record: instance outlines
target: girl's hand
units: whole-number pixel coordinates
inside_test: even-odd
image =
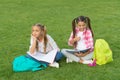
[[[33,39],[33,41],[37,41],[37,39],[32,33],[31,35]]]
[[[87,55],[86,53],[81,53],[83,52],[79,53],[79,57],[83,57]]]
[[[75,44],[73,43],[80,40],[80,37],[76,37],[70,40],[70,44]]]
[[[74,53],[74,55],[79,56],[79,54],[78,53]]]
[[[80,37],[75,37],[74,39],[74,43],[75,42],[80,40]]]
[[[37,38],[31,34],[32,42],[30,50],[31,55],[32,53],[33,55],[36,50],[36,48],[37,44],[36,46],[37,42]]]
[[[87,55],[86,53],[73,53],[78,57],[83,57]]]

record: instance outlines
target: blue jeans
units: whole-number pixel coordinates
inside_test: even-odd
[[[59,61],[63,56],[63,55],[60,51],[58,52],[57,53],[54,61]]]
[[[59,61],[63,56],[63,55],[60,51],[58,52],[57,53],[54,61]],[[40,62],[42,64],[46,64],[48,67],[49,63],[48,62],[40,61],[37,60],[33,58],[27,54],[26,57],[30,58],[35,61]]]

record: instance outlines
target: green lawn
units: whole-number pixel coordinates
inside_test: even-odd
[[[0,80],[120,80],[120,61],[120,30],[120,0],[0,0]],[[46,25],[47,26],[48,34],[50,34],[55,40],[61,49],[64,48],[71,48],[67,45],[67,41],[72,30],[71,27],[71,21],[76,17],[80,15],[84,15],[90,17],[93,30],[94,30],[95,39],[101,38],[106,40],[109,44],[113,52],[113,57],[114,61],[108,64],[100,66],[98,65],[95,67],[89,67],[86,65],[81,64],[73,62],[68,64],[65,62],[65,58],[63,58],[60,62],[60,68],[58,69],[49,67],[44,70],[35,72],[19,72],[17,73],[12,71],[12,62],[14,58],[21,55],[25,55],[29,47],[29,43],[31,30],[31,26],[36,23],[41,23]]]

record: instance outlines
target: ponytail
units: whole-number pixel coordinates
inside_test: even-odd
[[[48,43],[47,35],[47,31],[45,26],[43,25],[40,27],[41,31],[41,38],[45,39],[44,40],[44,53],[46,53],[47,41]]]
[[[41,31],[40,35],[41,36],[39,37],[44,39],[44,53],[46,53],[47,41],[48,43],[47,35],[47,31],[45,26],[38,23],[39,24],[32,25],[35,26],[39,27]],[[36,43],[36,49],[38,52],[39,47],[38,49],[39,45],[38,47],[38,40]]]
[[[72,38],[75,38],[76,34],[76,19],[77,18],[73,19],[72,24],[73,36]],[[76,47],[77,43],[78,42],[74,42],[74,47]]]
[[[94,36],[91,26],[90,22],[90,18],[88,17],[86,17],[86,21],[87,27],[91,30],[92,36],[93,38]]]
[[[76,26],[76,19],[73,19],[72,24],[73,36],[74,39],[76,34],[75,28]]]
[[[45,25],[44,27],[44,53],[46,53],[47,41],[48,43],[47,35],[47,31]]]

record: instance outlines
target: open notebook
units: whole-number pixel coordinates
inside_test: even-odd
[[[30,54],[32,53],[27,52],[28,55],[35,59],[39,61],[45,61],[43,62],[53,63],[56,55],[57,53],[57,49],[55,49],[51,51],[46,54],[40,53]]]
[[[91,49],[82,50],[70,49],[68,50],[67,51],[67,52],[72,53],[80,53],[80,52],[84,53],[90,50]]]

